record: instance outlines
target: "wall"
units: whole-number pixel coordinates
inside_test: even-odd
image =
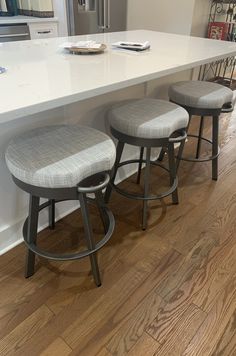
[[[207,33],[209,16],[211,0],[195,0],[195,4],[194,9],[192,23],[191,35],[194,36],[201,37],[205,37]]]
[[[68,34],[67,22],[66,7],[66,1],[64,0],[53,0],[54,16],[58,18],[59,22],[58,26],[59,36],[67,36]]]
[[[212,0],[177,0],[173,1],[155,0],[148,0],[145,2],[141,0],[127,0],[128,4],[127,25],[129,30],[144,29],[195,36],[201,37],[205,37],[207,31],[210,6]],[[195,68],[194,70],[182,73],[182,80],[194,80],[198,79],[199,72],[199,68]],[[162,87],[158,85],[158,89],[154,89],[160,94],[162,91]],[[152,83],[150,90],[155,87],[156,83]],[[172,79],[174,82],[177,78],[173,75]],[[163,90],[165,93],[165,89],[163,86]]]
[[[193,12],[195,3],[195,0],[174,0],[170,1],[160,0],[128,0],[128,29],[145,29],[189,35],[191,31],[192,25]]]

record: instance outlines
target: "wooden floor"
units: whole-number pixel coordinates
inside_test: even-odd
[[[149,227],[146,232],[140,231],[141,204],[113,194],[111,206],[116,218],[116,227],[113,239],[99,252],[99,261],[103,284],[101,288],[95,288],[90,271],[89,260],[59,263],[50,263],[42,259],[37,260],[37,273],[27,281],[23,278],[25,246],[19,246],[0,258],[0,355],[35,355],[62,356],[66,355],[93,356],[127,355],[132,356],[166,355],[175,356],[236,355],[236,112],[229,116],[221,116],[221,139],[220,174],[218,182],[211,181],[211,163],[198,164],[182,163],[179,174],[180,183],[180,205],[173,206],[169,197],[162,202],[154,202],[150,204]],[[48,230],[41,233],[40,245],[56,251],[78,250],[83,244],[83,232],[79,212],[75,212],[57,224],[55,233]],[[165,185],[166,178],[156,167],[152,172],[153,192]],[[98,237],[102,230],[95,212],[92,211]],[[126,184],[131,189],[137,189],[134,176]],[[192,146],[189,140],[188,147]]]

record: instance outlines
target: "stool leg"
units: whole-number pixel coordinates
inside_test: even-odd
[[[169,143],[168,148],[169,169],[170,173],[170,185],[172,186],[176,177],[176,167],[175,158],[174,147],[174,143]],[[172,200],[173,204],[178,204],[179,202],[178,196],[178,192],[177,187],[176,189],[172,194]]]
[[[53,199],[50,200],[49,211],[49,225],[50,229],[54,230],[55,228],[55,200]]]
[[[200,120],[200,125],[199,130],[198,141],[197,145],[196,158],[197,160],[200,156],[201,146],[202,141],[201,139],[203,134],[204,124],[204,116],[202,116]]]
[[[212,156],[214,156],[218,154],[219,136],[219,116],[215,116],[213,117],[212,134],[212,143],[213,141],[212,150]],[[218,178],[218,157],[216,157],[216,158],[212,160],[212,178],[213,180],[217,180]]]
[[[140,157],[138,170],[137,183],[138,184],[140,184],[141,175],[142,169],[143,159],[144,151],[144,147],[141,147],[140,152]]]
[[[180,145],[177,155],[176,162],[176,172],[178,172],[179,167],[180,163],[183,153],[186,141],[187,140],[183,140]]]
[[[187,140],[185,140],[181,142],[178,152],[176,162],[176,174],[177,174],[179,167],[180,163],[183,153],[186,141]],[[192,116],[190,116],[189,119],[188,125],[186,129],[187,134],[190,126]]]
[[[38,222],[39,208],[39,202],[40,198],[31,195],[30,197],[29,208],[28,225],[27,230],[27,241],[28,243],[32,243],[32,242],[36,243],[37,233]],[[33,275],[34,274],[35,260],[35,253],[28,249],[26,257],[25,272],[25,278],[27,278]]]
[[[162,148],[159,155],[158,160],[158,161],[162,162],[164,158],[165,154],[165,152],[164,148]]]
[[[108,223],[106,215],[104,211],[104,207],[105,205],[104,201],[104,197],[101,191],[97,191],[96,193],[95,191],[95,197],[97,205],[99,212],[103,225],[104,229],[104,233],[106,234],[108,230]]]
[[[95,247],[95,243],[94,239],[91,225],[89,216],[89,212],[87,204],[86,194],[80,193],[79,194],[79,198],[84,227],[85,231],[85,235],[87,243],[89,250],[93,250]],[[99,270],[98,266],[96,253],[94,253],[89,256],[93,275],[94,276],[94,280],[97,286],[101,286],[101,282]]]
[[[109,184],[108,185],[106,190],[104,199],[105,203],[107,203],[109,202],[112,191],[112,187],[111,183],[114,183],[118,169],[118,166],[120,162],[124,147],[124,143],[119,141],[117,146],[116,153],[116,158],[115,163],[113,169],[111,173],[111,179]]]
[[[150,175],[150,162],[151,152],[151,148],[147,148],[146,159],[145,175],[144,180],[144,197],[147,198],[149,194]],[[147,216],[148,204],[148,200],[144,200],[143,203],[143,212],[142,225],[142,229],[145,230],[146,230],[147,226]]]

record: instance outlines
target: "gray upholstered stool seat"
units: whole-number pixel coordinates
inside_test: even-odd
[[[181,107],[167,101],[148,98],[132,101],[128,101],[111,109],[109,114],[111,126],[118,131],[131,136],[139,138],[156,139],[169,137],[174,132],[187,126],[189,118],[188,112]]]
[[[111,170],[115,160],[115,147],[113,141],[105,134],[92,128],[78,125],[59,125],[40,128],[25,133],[11,141],[6,151],[6,163],[12,175],[22,182],[38,187],[53,188],[67,188],[74,187],[84,179],[97,173]]]
[[[35,264],[35,255],[56,261],[73,260],[89,257],[96,286],[100,286],[101,282],[96,253],[103,247],[112,236],[114,228],[114,216],[104,203],[103,192],[110,180],[109,174],[114,164],[116,152],[114,143],[106,134],[91,128],[78,125],[59,125],[35,129],[18,136],[9,143],[5,156],[7,165],[17,186],[30,194],[29,207],[29,214],[23,226],[23,235],[27,250],[25,277],[29,277],[34,274]],[[55,226],[55,203],[68,200],[76,200],[80,202],[80,207],[84,228],[86,248],[71,254],[52,253],[44,250],[37,244],[37,236],[39,212],[43,209],[49,207],[49,225],[53,230]],[[104,229],[104,237],[96,241],[93,234],[88,203],[97,205]],[[48,199],[40,205],[40,198]]]
[[[202,81],[182,81],[174,84],[169,87],[169,97],[171,101],[179,104],[184,106],[196,108],[207,109],[213,109],[222,108],[224,104],[231,103],[233,98],[233,94],[232,90],[226,87],[219,84],[210,82]]]

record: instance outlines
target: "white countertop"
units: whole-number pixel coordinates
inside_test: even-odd
[[[5,43],[0,46],[0,66],[7,68],[7,72],[0,75],[0,122],[10,121],[21,117],[68,104],[161,77],[232,55],[236,55],[236,43],[190,37],[186,36],[139,30],[106,34],[61,38]],[[64,42],[70,40],[78,41],[80,39],[93,39],[108,45],[108,49],[105,53],[97,55],[72,55],[57,47]],[[119,40],[124,41],[151,41],[151,50],[143,53],[131,52],[121,52],[110,49],[110,44]]]
[[[43,22],[41,23],[50,22],[58,22],[58,18],[54,17],[48,18],[44,18],[29,16],[25,16],[19,15],[17,16],[1,16],[0,19],[0,25],[14,24],[27,23],[34,23]]]

